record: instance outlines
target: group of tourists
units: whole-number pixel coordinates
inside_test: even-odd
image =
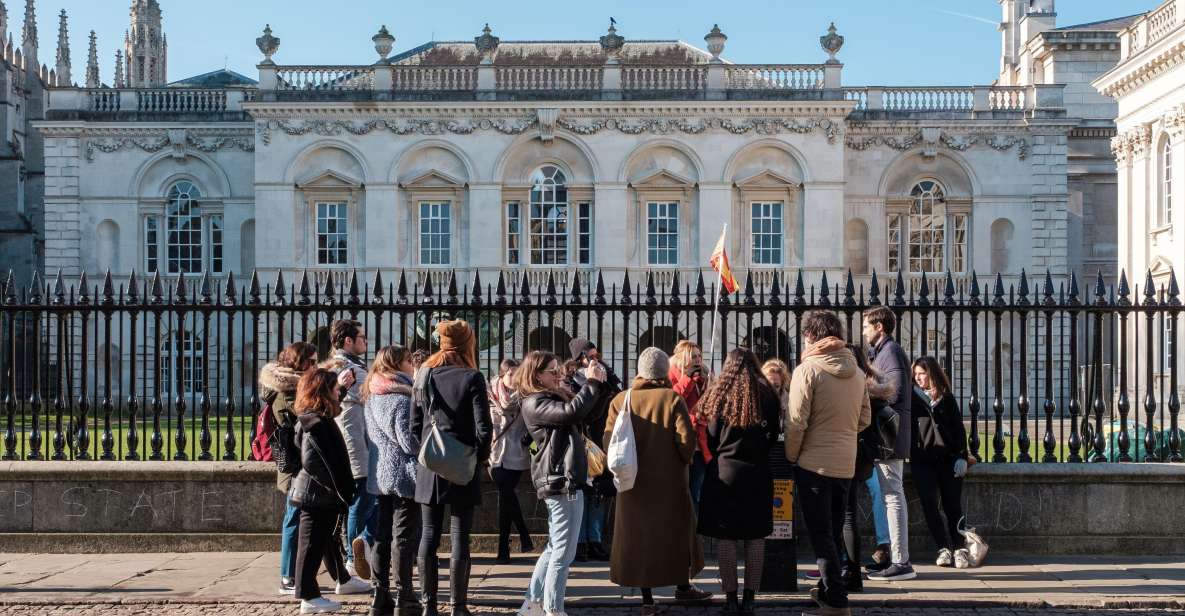
[[[959,527],[962,478],[975,459],[968,454],[960,413],[941,365],[925,356],[911,364],[892,336],[896,318],[887,308],[865,312],[862,347],[846,344],[841,320],[833,312],[810,312],[801,322],[803,349],[795,370],[776,358],[763,363],[747,348],[729,351],[718,374],[711,374],[696,343],[681,340],[670,355],[653,346],[640,352],[633,381],[623,385],[588,339],[573,339],[567,359],[539,349],[503,362],[490,383],[477,368],[476,334],[463,319],[438,323],[439,351],[425,357],[397,345],[381,347],[367,367],[368,337],[359,321],[341,320],[331,325],[332,357],[317,364],[315,346],[300,341],[289,345],[259,373],[264,411],[275,426],[268,439],[288,505],[282,523],[280,591],[300,598],[300,613],[336,612],[341,604],[322,597],[316,577],[323,562],[338,595],[372,593],[371,616],[437,616],[440,571],[437,553],[448,520],[450,553],[448,574],[451,616],[466,616],[471,566],[470,537],[485,475],[497,489],[497,563],[511,562],[511,534],[517,534],[519,552],[535,550],[516,491],[524,472],[547,513],[548,541],[539,554],[519,615],[562,615],[570,565],[577,560],[608,560],[610,581],[641,593],[643,616],[655,613],[654,588],[674,587],[677,603],[707,603],[713,595],[691,583],[704,566],[703,537],[714,540],[726,616],[753,616],[764,564],[765,540],[773,531],[773,459],[781,457],[793,464],[797,496],[818,565],[812,596],[823,614],[849,614],[848,593],[861,591],[863,580],[905,580],[916,576],[909,558],[903,464],[908,458],[941,566],[969,566]],[[862,567],[856,503],[860,485],[872,494],[877,543],[871,562]],[[629,447],[630,477],[623,476],[622,442]],[[605,545],[603,530],[612,513],[611,545]],[[737,568],[744,561],[743,588]]]

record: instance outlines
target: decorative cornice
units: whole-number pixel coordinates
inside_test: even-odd
[[[97,152],[112,153],[120,150],[137,148],[145,152],[155,153],[171,147],[174,158],[184,158],[192,151],[211,153],[224,149],[238,149],[245,152],[253,152],[255,148],[254,140],[240,131],[235,134],[209,134],[211,131],[192,131],[188,129],[169,129],[162,131],[119,131],[116,135],[99,136],[108,131],[95,131],[100,134],[88,134],[83,140],[83,149],[87,161],[93,161]]]
[[[385,131],[400,135],[414,134],[437,135],[448,133],[465,135],[480,131],[494,131],[509,135],[517,135],[536,127],[551,135],[556,126],[580,135],[590,135],[605,131],[614,131],[625,134],[699,134],[711,130],[719,130],[738,135],[751,133],[765,135],[788,133],[806,134],[819,130],[831,144],[843,133],[842,123],[826,118],[797,119],[782,117],[775,118],[757,117],[578,117],[574,118],[559,116],[554,108],[545,108],[530,113],[506,117],[445,117],[413,118],[385,117],[354,120],[317,118],[300,120],[284,119],[270,119],[257,122],[256,133],[264,145],[270,145],[272,131],[279,131],[292,136],[311,134],[334,136],[343,134],[364,135],[376,131]]]
[[[1179,139],[1185,132],[1185,105],[1179,105],[1167,111],[1162,117],[1162,126],[1164,131],[1174,140]]]
[[[1119,99],[1185,62],[1185,37],[1180,37],[1168,44],[1167,39],[1157,42],[1155,46],[1166,45],[1156,55],[1148,54],[1148,50],[1142,50],[1122,62],[1109,72],[1094,81],[1092,85],[1104,95]]]
[[[344,119],[365,120],[374,118],[467,119],[518,117],[535,114],[541,108],[557,109],[562,117],[602,118],[703,117],[773,117],[807,118],[824,117],[841,120],[847,117],[857,103],[845,101],[643,101],[625,103],[612,101],[562,102],[533,101],[513,102],[435,102],[431,103],[377,102],[363,106],[356,103],[314,102],[246,102],[243,107],[255,120]]]
[[[1116,135],[1111,141],[1112,152],[1116,159],[1118,166],[1124,166],[1134,159],[1143,157],[1151,149],[1152,135],[1151,127],[1146,125],[1140,125]]]
[[[950,150],[961,152],[976,146],[984,146],[1000,152],[1007,151],[1016,147],[1019,160],[1025,160],[1029,152],[1029,141],[1021,136],[996,132],[974,132],[958,134],[936,127],[927,127],[910,131],[866,130],[850,133],[845,141],[846,146],[851,150],[863,151],[880,145],[898,151],[905,151],[921,146],[923,156],[930,157],[936,155],[938,145]]]

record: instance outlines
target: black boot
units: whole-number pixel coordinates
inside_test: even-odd
[[[396,590],[394,600],[399,616],[417,616],[422,611],[422,606],[416,597],[413,580],[413,555],[409,549],[398,552],[398,566],[396,574],[395,586]]]
[[[755,613],[755,591],[747,589],[743,591],[743,597],[740,608],[740,616],[753,616]]]
[[[724,607],[722,611],[722,616],[738,616],[740,612],[740,609],[738,601],[738,596],[736,591],[726,592],[726,599]]]
[[[859,593],[863,591],[863,576],[859,570],[848,567],[845,567],[841,573],[841,579],[848,593]]]
[[[467,558],[463,559],[450,559],[450,592],[452,604],[451,609],[451,616],[472,616],[467,607],[467,594],[470,576],[471,560]]]
[[[369,609],[369,616],[393,616],[395,605],[390,593],[391,553],[390,542],[377,542],[374,547],[368,547],[365,556],[368,563],[374,563],[371,573],[373,593],[372,600]]]
[[[438,582],[439,573],[438,568],[438,558],[433,555],[428,558],[418,558],[417,562],[421,583],[421,592],[423,603],[422,616],[439,616],[437,604]]]
[[[499,539],[495,563],[498,564],[508,564],[512,562],[509,541],[509,536],[501,536]]]
[[[520,552],[525,553],[532,553],[535,549],[532,538],[529,533],[524,533],[520,535]]]

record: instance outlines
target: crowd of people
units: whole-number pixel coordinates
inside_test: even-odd
[[[490,383],[477,368],[476,336],[465,320],[438,323],[439,351],[427,356],[398,345],[379,347],[367,366],[368,337],[360,321],[340,320],[331,325],[332,357],[317,364],[315,346],[296,341],[263,368],[258,379],[271,432],[266,435],[287,505],[281,527],[280,592],[298,597],[301,613],[337,612],[341,605],[322,596],[316,577],[323,562],[338,595],[371,593],[370,615],[438,616],[439,550],[447,513],[449,544],[448,574],[451,616],[466,616],[471,566],[470,537],[485,480],[497,488],[497,563],[511,562],[513,533],[523,554],[535,551],[517,491],[524,472],[547,514],[547,542],[538,556],[519,615],[563,615],[570,565],[577,560],[608,560],[610,581],[641,592],[643,616],[655,613],[654,588],[674,587],[676,602],[707,604],[714,595],[691,583],[704,567],[704,537],[716,547],[724,616],[753,616],[761,584],[766,539],[773,531],[773,460],[782,457],[793,465],[797,499],[818,567],[811,595],[822,614],[849,614],[848,593],[861,591],[865,582],[913,579],[902,472],[907,459],[937,551],[937,566],[970,566],[960,529],[962,480],[975,459],[968,450],[959,408],[940,363],[926,356],[911,363],[894,338],[895,314],[879,307],[863,315],[863,346],[847,344],[841,320],[833,312],[809,312],[800,323],[803,347],[793,372],[781,359],[761,363],[752,351],[740,347],[728,352],[718,373],[712,375],[697,344],[683,339],[670,355],[653,346],[640,352],[633,381],[622,384],[589,339],[573,339],[567,359],[541,349],[503,362]],[[619,489],[606,454],[622,422],[628,422],[636,460],[632,486]],[[862,563],[856,499],[862,485],[872,496],[877,543],[869,563]],[[613,522],[610,546],[603,532],[610,517]],[[743,587],[737,563],[744,561]]]

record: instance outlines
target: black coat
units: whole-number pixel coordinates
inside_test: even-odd
[[[713,457],[707,467],[700,500],[697,533],[720,539],[742,540],[761,539],[772,533],[773,481],[769,463],[769,448],[776,446],[779,433],[780,401],[771,390],[760,401],[763,423],[743,429],[733,427],[717,419],[708,423],[708,445]]]
[[[355,494],[355,484],[344,439],[336,422],[313,414],[297,415],[296,441],[300,446],[302,468],[292,483],[290,500],[301,509],[333,510],[346,511]]]
[[[427,398],[424,392],[418,389],[413,392],[410,416],[412,431],[421,435],[421,442],[426,442],[431,425],[429,412],[433,412],[438,429],[455,437],[459,441],[476,449],[478,467],[488,460],[491,446],[492,426],[486,382],[483,375],[477,370],[454,366],[432,367],[430,377],[436,393],[435,409],[431,410],[425,408]],[[423,504],[446,504],[459,507],[479,506],[481,502],[480,472],[475,472],[472,480],[464,486],[452,484],[421,465],[417,469],[415,502]]]
[[[940,462],[950,462],[968,456],[966,433],[958,403],[950,393],[945,394],[936,402],[931,402],[929,396],[920,394],[915,391],[913,398],[913,443],[910,460],[918,460]]]
[[[566,401],[556,394],[543,392],[532,394],[523,399],[521,408],[527,428],[538,448],[531,462],[531,478],[539,498],[570,493],[583,489],[588,479],[585,438],[580,427],[581,422],[594,409],[604,384],[588,380],[572,400]]]

